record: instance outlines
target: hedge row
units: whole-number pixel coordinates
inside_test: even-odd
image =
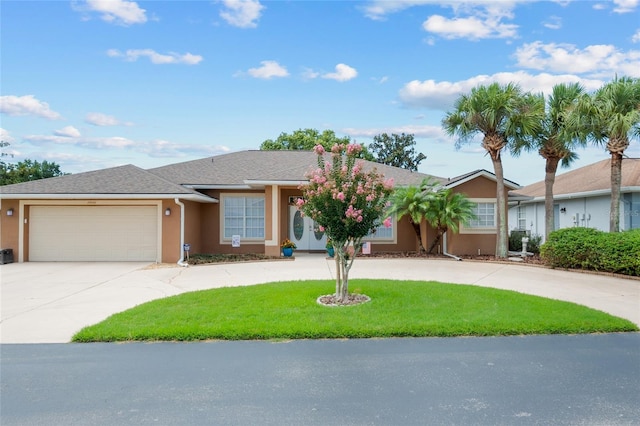
[[[604,232],[589,228],[567,228],[552,232],[547,240],[541,247],[541,258],[551,267],[592,270],[609,272],[635,276],[640,276],[640,229],[616,233]]]

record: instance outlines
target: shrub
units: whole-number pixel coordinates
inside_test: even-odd
[[[608,233],[589,228],[582,228],[578,227],[558,230],[551,233],[548,240],[541,246],[541,257],[550,267],[555,267],[603,271],[635,276],[640,276],[640,229],[616,233]]]
[[[522,237],[527,236],[527,231],[519,230],[512,230],[509,236],[509,250],[518,252],[522,251]],[[534,234],[529,237],[529,241],[527,244],[527,251],[536,254],[540,253],[540,247],[542,240],[542,235]]]

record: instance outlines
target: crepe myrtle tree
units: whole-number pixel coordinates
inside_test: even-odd
[[[391,218],[384,218],[388,199],[393,189],[393,179],[385,180],[383,175],[375,169],[367,171],[363,170],[363,161],[357,159],[363,148],[358,144],[335,144],[331,149],[331,161],[326,161],[325,148],[321,145],[316,145],[313,150],[317,155],[318,168],[306,174],[309,182],[300,186],[304,197],[297,199],[297,207],[305,215],[312,218],[331,240],[335,249],[336,273],[336,288],[334,300],[337,304],[346,303],[349,297],[348,288],[348,277],[357,253],[361,249],[363,238],[375,231],[381,225],[391,227]]]

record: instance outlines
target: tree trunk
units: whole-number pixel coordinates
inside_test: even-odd
[[[554,229],[554,201],[553,190],[559,159],[554,157],[554,158],[546,158],[545,177],[545,241],[548,241],[549,235]]]
[[[422,246],[421,232],[420,225],[421,224],[413,222],[410,218],[410,222],[413,227],[415,233],[418,241],[419,243],[419,249],[420,253],[425,251],[423,244]]]
[[[335,255],[336,269],[336,289],[335,294],[336,298],[338,298],[340,293],[341,293],[341,285],[342,281],[341,274],[341,268],[342,262],[340,258],[341,256],[341,250],[336,247],[335,246],[335,251],[336,251]]]
[[[431,254],[435,248],[439,243],[441,240],[443,235],[446,230],[447,229],[443,230],[439,228],[437,228],[437,233],[436,237],[432,243],[427,251],[427,253]]]
[[[619,232],[620,210],[620,201],[621,179],[622,153],[612,152],[611,155],[611,197],[610,220],[610,232]]]
[[[496,213],[497,228],[496,241],[496,257],[501,258],[507,258],[508,241],[508,237],[506,217],[506,204],[504,180],[503,168],[500,156],[500,151],[495,152],[490,152],[493,164],[497,182],[496,185],[496,196],[497,200]]]

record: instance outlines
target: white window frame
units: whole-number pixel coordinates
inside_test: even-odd
[[[263,204],[262,219],[262,237],[245,237],[247,228],[246,223],[247,218],[246,214],[243,216],[244,224],[243,230],[240,236],[242,242],[259,243],[264,243],[266,232],[266,200],[264,194],[256,193],[226,193],[220,195],[220,239],[222,244],[231,244],[232,240],[232,235],[226,235],[226,223],[225,225],[226,217],[225,213],[226,211],[226,204],[229,199],[237,199],[241,198],[246,200],[248,198],[257,199],[261,199]]]
[[[468,200],[475,204],[494,204],[493,226],[474,226],[470,223],[461,223],[460,228],[460,234],[493,234],[497,233],[497,200],[494,198],[471,198]]]
[[[391,230],[391,236],[378,236],[378,232],[368,235],[362,240],[365,241],[381,243],[397,243],[397,224],[395,214],[391,218],[391,227],[387,228],[382,223],[377,229]]]
[[[517,225],[518,225],[517,229],[522,230],[526,230],[527,228],[526,211],[526,207],[522,205],[519,205],[517,209]]]

